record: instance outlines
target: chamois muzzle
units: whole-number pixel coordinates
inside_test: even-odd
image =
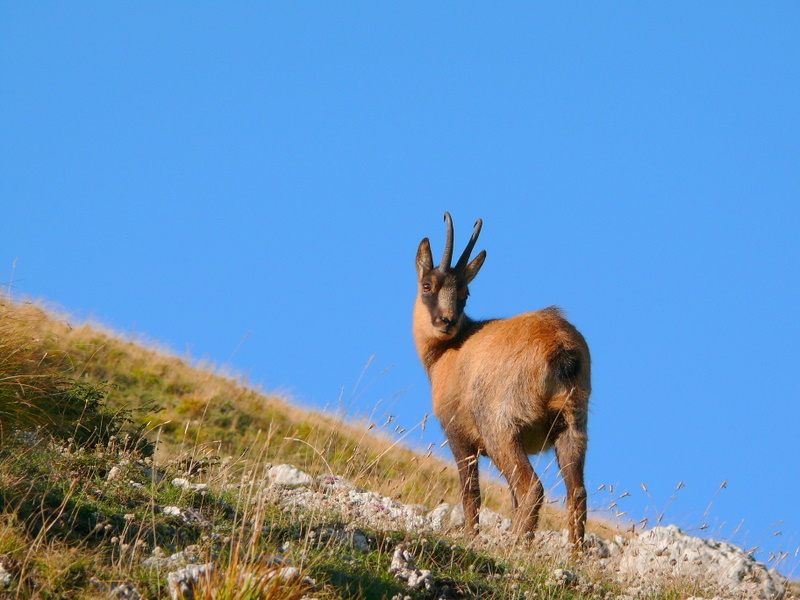
[[[451,334],[455,332],[457,326],[458,320],[457,318],[452,318],[443,316],[439,316],[434,319],[433,325],[435,329],[444,334]]]

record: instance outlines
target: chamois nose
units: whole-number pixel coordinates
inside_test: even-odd
[[[442,316],[440,319],[443,324],[448,327],[455,325],[456,321],[457,320],[453,319],[447,317]]]

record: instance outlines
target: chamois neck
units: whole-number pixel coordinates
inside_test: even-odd
[[[459,348],[467,336],[463,330],[468,324],[466,321],[459,332],[452,338],[443,340],[432,336],[427,336],[421,339],[417,337],[417,349],[422,363],[429,375],[432,368],[447,351]]]

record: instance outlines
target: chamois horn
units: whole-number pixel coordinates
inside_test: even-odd
[[[474,247],[480,233],[482,225],[482,220],[478,219],[474,226],[474,230],[470,239],[470,240],[458,261],[455,268],[456,271],[463,271],[469,261],[470,255]]]
[[[453,252],[453,239],[454,235],[453,230],[453,223],[449,212],[444,212],[444,219],[447,225],[447,234],[444,252],[439,268],[443,271],[450,269]]]

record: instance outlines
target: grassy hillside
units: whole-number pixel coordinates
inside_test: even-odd
[[[111,409],[130,411],[132,420],[145,428],[149,439],[159,441],[156,459],[163,462],[179,458],[240,456],[255,448],[268,460],[291,463],[314,474],[330,469],[362,486],[408,502],[427,503],[440,500],[455,501],[457,474],[449,465],[432,457],[423,457],[362,424],[344,423],[330,415],[293,406],[283,398],[246,387],[234,378],[217,373],[212,366],[194,366],[162,349],[133,342],[93,324],[71,324],[68,318],[50,315],[34,304],[12,305],[5,301],[0,307],[6,330],[4,336],[13,345],[24,345],[32,356],[53,369],[63,378],[97,386]],[[487,503],[496,508],[503,507],[505,493],[495,486],[488,486]]]
[[[433,504],[443,501],[458,503],[458,475],[453,465],[432,456],[426,457],[412,451],[368,423],[346,423],[329,414],[293,406],[286,399],[245,386],[237,378],[218,373],[212,365],[193,365],[154,344],[139,344],[97,325],[71,322],[68,317],[47,312],[33,303],[13,305],[5,301],[0,307],[7,330],[5,337],[18,345],[24,340],[30,352],[48,362],[65,378],[96,385],[104,392],[109,408],[130,411],[134,421],[146,429],[148,439],[159,442],[156,457],[160,461],[213,455],[218,457],[246,455],[248,449],[258,448],[269,461],[291,463],[315,475],[327,470],[346,477],[358,485],[410,503]],[[505,513],[511,509],[506,487],[491,481],[484,483],[486,506]],[[545,527],[562,528],[560,511],[552,510],[545,517]]]
[[[0,299],[0,593],[27,597],[106,597],[114,584],[134,580],[143,597],[164,598],[164,575],[145,572],[135,565],[145,552],[178,551],[195,543],[226,558],[215,589],[232,589],[218,597],[284,597],[264,590],[265,567],[257,558],[267,552],[283,552],[288,542],[322,524],[339,523],[335,514],[286,514],[259,500],[253,486],[271,464],[290,463],[313,475],[332,473],[346,477],[356,485],[408,503],[433,507],[443,501],[458,503],[457,473],[451,464],[411,451],[367,424],[345,423],[329,415],[292,406],[283,398],[254,390],[208,366],[199,367],[154,346],[140,344],[95,325],[76,323],[35,306]],[[372,533],[374,553],[363,558],[364,564],[340,564],[342,553],[326,550],[317,556],[306,548],[295,558],[318,579],[315,597],[391,597],[390,590],[401,591],[392,577],[375,576],[375,567],[392,559],[387,553],[398,540],[387,534]],[[479,579],[498,575],[494,568],[484,572],[474,566],[496,559],[478,556],[458,543],[433,553],[426,542],[405,535],[408,542],[445,572],[466,572]],[[486,506],[508,514],[506,487],[490,481],[484,484]],[[244,563],[250,567],[260,592],[242,596],[241,579],[228,580]],[[188,522],[183,513],[168,514],[161,508],[174,504],[202,515],[203,527]],[[544,528],[562,529],[561,512],[548,507],[543,520]],[[201,491],[171,485],[176,476],[209,485]],[[287,597],[299,597],[305,592],[302,584],[281,588]],[[605,532],[604,524],[592,523],[589,530]],[[474,585],[496,589],[482,579]],[[4,570],[12,583],[2,584]],[[488,591],[483,597],[505,597]]]

